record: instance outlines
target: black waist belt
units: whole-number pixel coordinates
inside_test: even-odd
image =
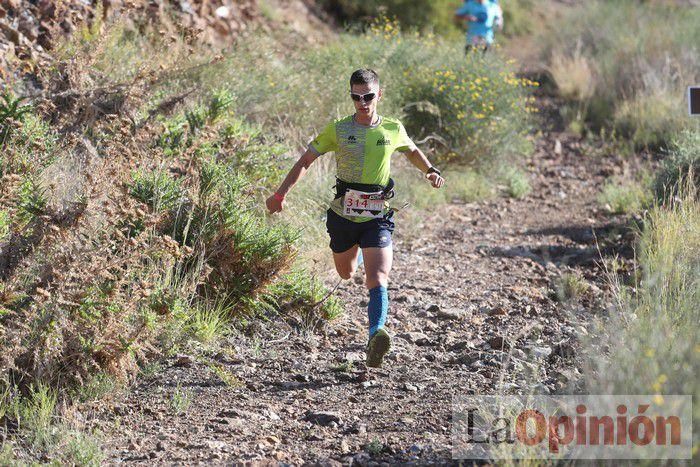
[[[370,193],[382,192],[382,199],[390,199],[394,197],[394,180],[390,177],[388,184],[385,186],[377,184],[366,184],[346,182],[340,179],[336,178],[336,185],[334,186],[336,190],[335,199],[341,198],[347,191],[349,189]]]

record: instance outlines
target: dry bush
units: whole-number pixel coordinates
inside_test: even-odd
[[[559,94],[566,99],[581,101],[586,101],[591,98],[596,88],[596,75],[594,67],[586,56],[582,55],[580,46],[579,45],[570,56],[560,51],[554,51],[550,60],[549,70],[557,86]]]
[[[184,319],[173,310],[197,300],[197,292],[229,296],[246,312],[255,311],[256,299],[293,261],[293,235],[282,227],[269,227],[250,205],[250,193],[241,189],[226,191],[240,175],[228,169],[237,165],[265,170],[243,128],[239,133],[226,128],[237,123],[230,119],[217,122],[223,111],[218,104],[206,107],[205,118],[190,120],[185,144],[168,154],[159,143],[167,120],[160,116],[189,104],[189,116],[201,111],[196,93],[183,94],[178,83],[185,71],[200,65],[199,57],[189,56],[184,42],[181,49],[147,35],[139,55],[134,47],[116,47],[112,34],[124,38],[124,26],[115,26],[98,37],[78,38],[59,51],[56,61],[41,74],[47,92],[35,97],[31,117],[17,123],[2,160],[0,209],[10,214],[10,240],[0,239],[0,317],[1,381],[27,389],[38,380],[60,389],[83,384],[94,374],[107,373],[126,380],[135,374],[136,365],[164,351],[157,344],[173,320]],[[136,199],[130,189],[134,172],[150,173],[157,169],[182,186],[182,196],[162,211]],[[43,127],[35,143],[46,146],[40,159],[25,157],[29,150],[20,138],[34,120],[50,123],[50,130]],[[201,197],[200,169],[210,163],[219,166],[221,193]],[[176,235],[183,219],[192,231],[192,244]],[[123,77],[122,82],[111,81],[111,75]],[[59,143],[48,145],[55,136]],[[116,62],[124,67],[112,70]]]

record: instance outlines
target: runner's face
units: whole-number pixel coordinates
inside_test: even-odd
[[[352,100],[358,115],[359,116],[367,117],[376,115],[377,104],[383,94],[377,83],[373,84],[353,84],[351,88],[352,93],[363,95],[370,93],[373,93],[377,96],[370,102]]]

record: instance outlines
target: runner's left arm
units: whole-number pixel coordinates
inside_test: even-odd
[[[410,162],[422,172],[431,183],[434,188],[441,188],[444,184],[444,179],[436,169],[429,171],[433,167],[432,165],[425,155],[410,138],[403,124],[399,123],[399,129],[398,140],[396,150],[405,154]]]
[[[426,174],[426,178],[430,181],[433,187],[438,188],[443,187],[445,180],[439,173],[427,173],[429,169],[433,166],[423,152],[418,147],[414,147],[405,153],[409,161],[423,173]]]

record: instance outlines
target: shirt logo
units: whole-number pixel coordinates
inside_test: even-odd
[[[355,143],[356,141],[356,137],[352,135],[350,135],[349,137],[348,135],[347,142],[350,143]]]
[[[391,142],[390,140],[385,138],[386,137],[381,137],[377,142],[377,146],[386,146],[391,144]]]

